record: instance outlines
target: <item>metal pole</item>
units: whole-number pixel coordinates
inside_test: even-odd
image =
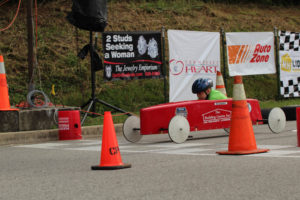
[[[95,72],[93,62],[93,50],[94,52],[93,43],[93,34],[91,30],[90,33],[90,57],[91,73],[91,82],[92,92],[91,90],[92,102],[95,98]],[[95,112],[95,106],[93,102],[92,108],[92,112]]]
[[[32,9],[33,5],[33,0],[27,0],[27,27],[28,35],[27,33],[28,39],[28,79],[28,92],[34,90],[34,82],[33,78],[34,72],[34,36],[33,17]]]
[[[95,44],[94,47],[96,51],[97,49],[97,45],[98,33],[96,31],[95,36]]]
[[[280,90],[280,67],[279,62],[278,47],[278,31],[276,27],[274,27],[274,35],[275,51],[275,60],[277,72],[276,74],[277,76],[277,82],[278,92],[277,99],[281,99]]]
[[[227,84],[226,71],[226,58],[225,54],[226,46],[225,36],[223,28],[222,27],[220,31],[222,44],[222,49],[223,65],[223,76],[225,88],[227,88]]]
[[[164,100],[166,104],[168,102],[167,97],[167,87],[166,87],[167,85],[166,74],[165,53],[165,29],[166,28],[162,27],[162,63],[163,61],[162,65],[163,69],[164,85]]]

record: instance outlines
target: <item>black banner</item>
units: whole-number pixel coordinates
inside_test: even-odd
[[[156,78],[162,77],[162,67],[161,44],[161,32],[104,32],[103,35],[104,65],[104,79],[108,80],[133,79]]]

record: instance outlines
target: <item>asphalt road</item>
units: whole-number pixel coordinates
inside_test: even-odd
[[[233,199],[265,200],[300,199],[300,150],[297,146],[297,140],[296,121],[287,123],[285,131],[279,134],[272,134],[266,125],[261,125],[254,128],[256,140],[258,148],[269,148],[270,152],[266,153],[238,156],[218,155],[215,151],[227,150],[228,138],[223,130],[205,131],[191,134],[195,137],[182,144],[175,144],[169,141],[168,135],[154,135],[144,136],[141,142],[135,144],[129,143],[119,136],[118,140],[123,162],[132,164],[132,168],[109,171],[94,171],[90,169],[92,165],[98,165],[100,160],[101,139],[95,139],[71,141],[61,141],[26,145],[0,146],[0,199],[6,200],[65,199],[79,200],[86,199],[125,199],[136,200],[147,199],[151,200],[160,199],[180,199],[222,200]]]

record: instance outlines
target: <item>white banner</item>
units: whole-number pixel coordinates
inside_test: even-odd
[[[269,74],[276,73],[275,63],[274,48],[274,36],[273,32],[243,32],[236,32],[234,33],[226,33],[227,52],[229,72],[229,76],[244,75]]]
[[[188,100],[196,100],[197,98],[196,94],[193,94],[191,89],[194,81],[199,78],[211,78],[214,82],[214,88],[216,81],[216,73],[220,68],[220,34],[216,32],[182,31],[176,30],[168,30],[169,54],[169,69],[170,67],[169,76],[170,89],[169,96],[169,101],[174,102]]]
[[[279,53],[280,65],[280,94],[285,97],[300,97],[300,41],[299,36],[300,38],[300,33],[291,32],[285,31],[280,31],[279,36],[280,34],[280,49]]]

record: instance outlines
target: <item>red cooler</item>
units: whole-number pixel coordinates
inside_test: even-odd
[[[81,128],[81,124],[79,110],[64,110],[58,112],[58,118],[59,136],[59,140],[77,140],[82,139]]]

